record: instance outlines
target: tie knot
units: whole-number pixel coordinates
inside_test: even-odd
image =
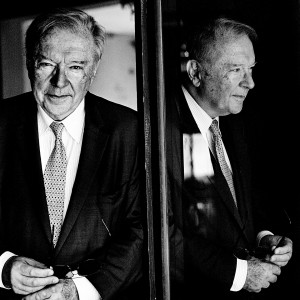
[[[221,136],[221,134],[218,124],[218,120],[214,119],[211,124],[210,129],[215,136]]]
[[[52,122],[50,126],[50,127],[55,135],[57,139],[61,138],[61,134],[64,127],[63,123],[53,122]]]

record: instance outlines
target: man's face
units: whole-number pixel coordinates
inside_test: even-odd
[[[255,64],[255,56],[252,43],[246,35],[244,35],[221,44],[216,44],[210,61],[204,64],[204,71],[202,69],[200,91],[201,89],[201,98],[205,109],[212,118],[219,116],[238,113],[242,110],[243,104],[249,90],[254,87],[254,82],[252,76],[252,69]]]
[[[87,36],[76,34],[66,30],[55,30],[42,40],[38,52],[37,58],[34,63],[34,73],[31,82],[32,88],[37,102],[52,119],[57,120],[62,120],[72,113],[77,107],[83,99],[91,84],[97,68],[97,63],[94,58],[94,52],[95,46],[91,36]]]

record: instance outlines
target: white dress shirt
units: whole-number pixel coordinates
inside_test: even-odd
[[[64,219],[67,211],[77,171],[81,149],[84,130],[85,119],[84,100],[83,100],[72,114],[63,120],[64,127],[62,133],[62,140],[65,147],[67,159],[66,185],[65,190],[65,196],[63,218]],[[55,135],[49,126],[53,121],[38,104],[38,111],[37,116],[40,152],[41,158],[42,169],[44,173],[47,162],[55,144]],[[90,281],[84,277],[74,276],[73,280],[77,288],[80,300],[97,300],[101,299],[100,295]],[[0,274],[2,276],[2,271],[4,264],[7,260],[9,258],[15,254],[8,251],[0,255]],[[0,287],[4,287],[3,285],[1,276],[0,277]]]
[[[189,145],[188,138],[185,134],[183,137],[184,157],[185,164],[184,165],[184,178],[190,177],[191,172],[189,160],[193,160],[193,174],[197,179],[204,180],[204,178],[213,176],[214,174],[213,166],[211,160],[209,148],[211,147],[212,135],[209,129],[212,122],[211,118],[197,103],[184,87],[182,87],[185,98],[194,119],[200,131],[201,132],[193,137],[193,147],[195,151],[193,151],[193,158],[189,157]],[[242,289],[245,283],[247,274],[247,260],[242,260],[237,258],[237,265],[234,280],[230,290],[233,291],[238,291]],[[232,168],[225,148],[223,143],[223,148],[226,161],[230,169]]]

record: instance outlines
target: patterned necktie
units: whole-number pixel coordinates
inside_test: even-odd
[[[218,126],[218,122],[217,120],[213,120],[212,125],[211,123],[210,129],[213,135],[212,143],[222,172],[226,180],[234,200],[234,201],[237,206],[236,196],[234,187],[232,174],[230,169],[227,163],[226,162],[222,144],[221,133]]]
[[[44,176],[44,182],[49,215],[53,238],[53,245],[55,246],[57,242],[60,232],[62,224],[63,219],[64,201],[65,193],[66,171],[67,164],[66,153],[62,140],[62,131],[65,126],[61,123],[53,122],[50,126],[56,138],[54,148],[49,158],[45,169]]]

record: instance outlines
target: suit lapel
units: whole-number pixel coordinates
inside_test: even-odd
[[[243,228],[243,223],[241,217],[237,208],[234,203],[234,200],[232,196],[229,188],[218,163],[214,157],[211,152],[212,161],[215,174],[215,179],[207,177],[208,179],[218,192],[222,200],[237,223],[240,228]],[[186,133],[190,134],[199,132],[199,129],[191,113],[190,109],[189,109],[182,91],[181,92],[182,97],[177,99],[177,107],[179,115],[181,122],[181,127],[182,133]]]
[[[210,177],[209,179],[216,188],[218,191],[221,197],[228,209],[234,217],[240,227],[243,228],[243,223],[241,217],[237,208],[235,204],[229,188],[225,178],[223,175],[219,164],[212,153],[210,152],[212,162],[214,171],[214,179],[213,181]]]
[[[247,151],[244,141],[243,131],[240,130],[243,126],[238,116],[232,115],[234,116],[229,116],[220,122],[221,129],[224,143],[232,166],[234,177],[233,175],[236,194],[237,194],[239,211],[244,223],[249,223],[250,219],[251,205],[252,198],[249,196],[251,193],[249,185],[248,187],[249,179],[250,181],[248,171],[249,171]],[[251,224],[248,224],[247,228],[251,228]]]
[[[68,209],[57,245],[55,249],[56,254],[59,252],[71,230],[84,204],[90,189],[91,183],[92,183],[100,164],[104,150],[105,150],[109,135],[105,130],[105,129],[100,112],[95,104],[95,102],[92,98],[93,96],[88,93],[86,96],[85,105],[85,125],[81,153],[77,172]]]
[[[41,162],[39,146],[37,119],[37,104],[30,92],[27,99],[24,99],[25,110],[21,110],[22,115],[16,116],[17,123],[17,128],[16,141],[20,163],[20,168],[24,174],[24,178],[28,184],[30,193],[28,201],[33,201],[34,203],[33,207],[37,210],[37,216],[40,220],[44,232],[50,244],[51,240],[51,235],[50,224],[46,199],[45,194]]]

